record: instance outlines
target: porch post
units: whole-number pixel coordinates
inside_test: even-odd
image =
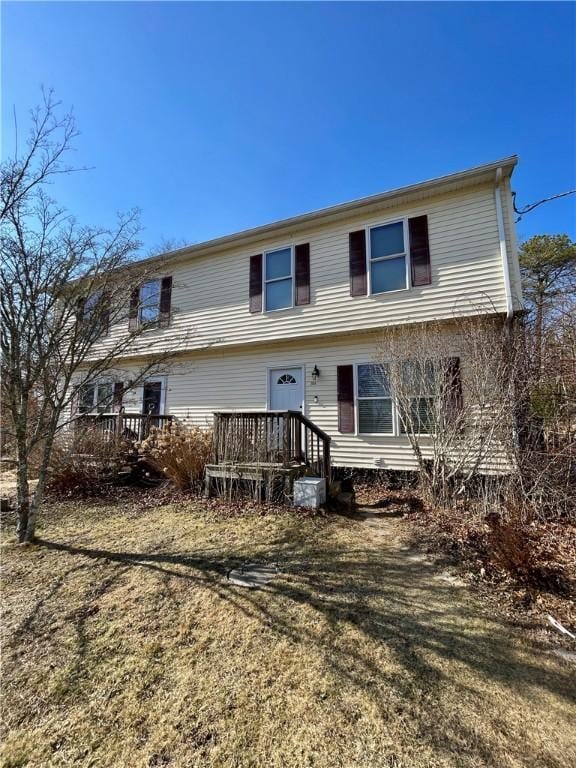
[[[284,418],[283,441],[283,465],[286,466],[288,465],[290,458],[290,435],[292,418],[290,412],[285,412],[283,418]]]
[[[118,443],[120,443],[122,438],[123,430],[123,419],[124,407],[122,406],[119,410],[116,416],[116,438]]]

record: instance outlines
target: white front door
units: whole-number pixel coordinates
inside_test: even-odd
[[[289,410],[302,411],[304,398],[304,379],[302,367],[290,367],[288,368],[277,368],[269,370],[269,401],[268,406],[269,410],[279,410],[284,411]]]

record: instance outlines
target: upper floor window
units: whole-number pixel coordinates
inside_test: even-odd
[[[388,224],[374,227],[369,230],[369,255],[370,293],[380,293],[407,289],[408,285],[407,237],[404,220]]]
[[[85,326],[90,334],[96,336],[105,334],[108,330],[110,319],[110,303],[108,294],[104,291],[100,289],[95,291],[86,297],[81,304],[81,318]]]
[[[265,310],[270,311],[293,307],[293,268],[292,247],[281,249],[265,253],[264,285],[265,289]]]
[[[145,282],[140,288],[139,295],[139,313],[138,318],[140,324],[145,324],[157,322],[160,316],[161,282],[160,278]]]
[[[102,303],[103,297],[103,290],[97,290],[87,296],[83,304],[82,311],[82,318],[85,320],[89,320],[93,318],[98,311]]]
[[[161,278],[150,279],[138,287],[131,289],[128,317],[129,321],[128,325],[130,330],[136,330],[138,326],[151,327],[166,327],[170,324],[171,313],[172,276],[169,275]]]

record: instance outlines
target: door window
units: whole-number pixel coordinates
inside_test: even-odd
[[[153,381],[151,382],[146,382],[143,387],[143,397],[142,412],[145,414],[158,415],[161,413],[162,403],[162,381]]]
[[[284,411],[291,410],[302,410],[303,398],[303,377],[301,368],[291,368],[287,369],[275,369],[270,372],[270,379],[269,408],[272,410]]]

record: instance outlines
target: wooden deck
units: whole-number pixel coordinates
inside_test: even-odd
[[[280,492],[286,494],[291,492],[294,480],[308,472],[330,480],[331,469],[330,456],[330,437],[298,411],[267,411],[263,412],[219,412],[214,414],[214,462],[206,467],[205,478],[205,496],[210,497],[216,484],[221,492],[229,490],[232,484],[254,483],[260,486],[263,495],[269,499]]]
[[[110,442],[115,439],[127,441],[133,443],[140,442],[148,436],[152,428],[162,428],[170,423],[173,417],[168,415],[132,413],[121,410],[121,412],[92,414],[80,414],[75,421],[75,429],[77,434],[83,432],[89,433],[93,431]]]
[[[291,492],[294,480],[306,473],[321,477],[331,482],[330,437],[298,411],[264,411],[259,412],[219,412],[214,414],[213,460],[205,469],[205,495],[209,497],[214,491],[225,492],[233,485],[257,484],[266,498]],[[138,452],[135,444],[147,438],[152,428],[165,428],[172,420],[172,416],[120,412],[118,413],[84,414],[76,418],[75,427],[77,434],[96,434],[108,441],[116,441],[124,446],[128,443],[127,454],[136,459]]]

